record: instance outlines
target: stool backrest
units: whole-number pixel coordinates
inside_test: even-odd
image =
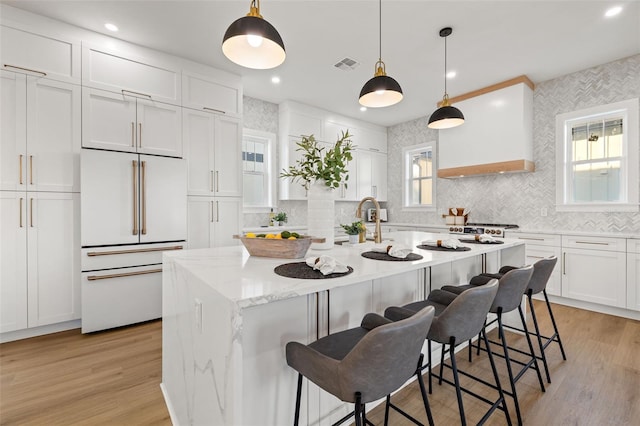
[[[361,392],[363,403],[369,402],[382,398],[396,390],[416,373],[421,350],[434,317],[435,308],[428,306],[406,319],[377,327],[365,335],[351,351],[341,361],[338,368],[342,392],[345,396],[352,395],[357,391]]]
[[[456,297],[434,321],[428,335],[428,339],[443,343],[449,343],[452,336],[457,343],[465,341],[477,336],[482,329],[487,315],[498,290],[498,280],[492,279],[487,284],[466,290]]]
[[[551,257],[540,260],[533,264],[533,273],[526,290],[531,290],[532,294],[536,294],[539,293],[545,289],[549,279],[557,263],[557,256],[551,256]]]
[[[490,312],[496,313],[500,309],[504,312],[509,312],[517,308],[520,304],[523,296],[531,278],[533,271],[533,266],[529,265],[521,268],[511,270],[503,275],[499,280],[499,286],[498,291],[491,307]]]

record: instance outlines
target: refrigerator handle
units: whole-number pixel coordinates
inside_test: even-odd
[[[23,155],[19,155],[19,184],[22,185],[23,183]]]
[[[23,226],[23,204],[24,198],[20,198],[19,209],[19,218],[20,216],[19,223],[21,229]]]
[[[146,161],[141,161],[141,173],[142,177],[141,178],[142,182],[141,187],[141,202],[142,228],[141,233],[145,236],[147,232],[146,225]]]
[[[133,198],[133,226],[132,235],[138,235],[138,213],[137,209],[138,205],[137,194],[138,181],[137,176],[137,160],[132,160],[132,170],[133,176],[132,174]]]

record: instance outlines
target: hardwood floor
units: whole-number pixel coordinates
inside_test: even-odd
[[[135,326],[86,335],[74,330],[0,345],[0,425],[171,425],[159,385],[161,380],[161,321],[156,321]],[[640,418],[640,322],[558,305],[553,306],[569,360],[563,362],[557,345],[553,344],[548,352],[552,383],[546,385],[546,393],[541,392],[534,372],[530,371],[517,383],[524,422],[529,425],[637,425]],[[434,381],[434,389],[429,398],[436,425],[460,424],[454,388],[445,384],[439,386]],[[421,420],[426,420],[417,385],[412,384],[392,397],[395,403]],[[484,353],[469,364],[464,350],[458,356],[459,368],[490,378],[487,357]],[[477,423],[487,406],[466,395],[464,401],[469,424]],[[376,424],[382,424],[384,413],[383,407],[376,407],[368,417]],[[389,424],[400,426],[412,424],[392,411]],[[503,413],[495,412],[486,424],[501,425],[506,423]],[[525,347],[524,338],[509,332],[508,341],[518,347]],[[550,330],[549,321],[537,301],[539,316],[544,330]],[[493,396],[495,392],[471,383],[469,387],[482,394]],[[503,360],[497,359],[502,381],[506,384],[506,373]],[[516,422],[512,401],[507,397],[511,417]]]

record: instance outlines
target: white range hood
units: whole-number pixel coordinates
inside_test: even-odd
[[[531,172],[535,170],[532,145],[533,133],[533,84],[525,75],[451,99],[453,105],[460,109],[465,117],[465,124],[454,128],[439,130],[439,147],[438,178],[456,178],[465,176],[520,172]]]

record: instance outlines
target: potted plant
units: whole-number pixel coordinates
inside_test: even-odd
[[[362,221],[356,221],[349,225],[342,224],[340,225],[345,231],[345,232],[349,237],[349,244],[357,244],[359,241],[359,234],[366,230]]]
[[[288,220],[287,215],[285,212],[278,212],[274,217],[274,221],[278,223],[279,226],[283,226],[286,221]]]
[[[335,214],[335,189],[345,185],[349,177],[347,167],[349,162],[353,160],[352,151],[354,147],[350,139],[349,130],[341,132],[341,135],[333,146],[327,147],[316,141],[314,136],[302,136],[297,149],[301,154],[295,165],[291,165],[288,169],[283,169],[280,175],[281,178],[289,178],[301,184],[307,191],[307,227],[309,234],[315,237],[325,239],[325,243],[314,243],[311,248],[318,249],[329,249],[333,247],[334,240]]]

